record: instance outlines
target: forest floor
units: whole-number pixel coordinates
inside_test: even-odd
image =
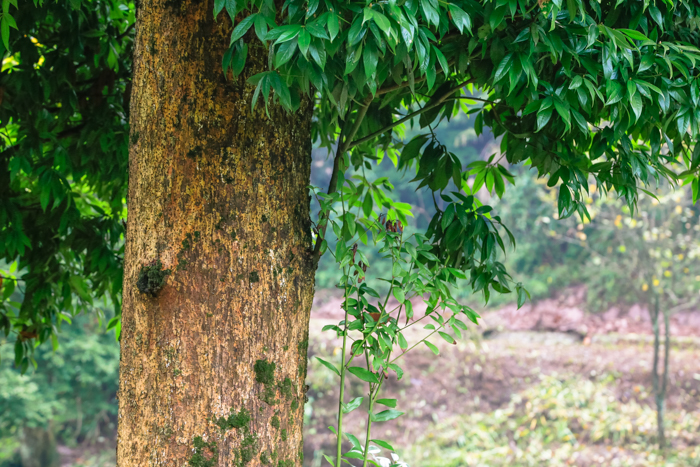
[[[405,373],[400,382],[392,372],[381,397],[399,399],[398,408],[406,414],[394,421],[374,424],[371,438],[391,442],[401,459],[413,467],[606,465],[611,466],[700,466],[700,331],[700,313],[674,317],[671,328],[674,336],[669,365],[669,384],[666,409],[666,434],[670,447],[663,454],[656,449],[656,414],[650,374],[652,366],[651,328],[646,310],[635,307],[625,311],[613,310],[603,315],[589,315],[576,308],[574,298],[537,304],[519,312],[512,307],[485,314],[481,325],[455,346],[442,342],[438,357],[422,345],[401,364]],[[310,365],[305,444],[305,467],[328,465],[321,453],[333,454],[334,437],[326,427],[336,424],[337,378],[316,361]],[[340,363],[340,342],[331,332],[321,333],[322,326],[338,322],[340,315],[338,299],[330,296],[320,298],[312,313],[310,355]],[[347,416],[344,430],[364,441],[366,409],[364,405]],[[346,400],[364,395],[364,387],[356,380],[346,390]],[[407,340],[421,338],[419,326]]]
[[[657,466],[700,467],[700,311],[673,316],[671,327],[673,342],[670,358],[666,421],[666,433],[670,446],[663,455],[656,448],[656,415],[651,381],[652,355],[651,326],[646,309],[636,306],[623,310],[614,308],[602,314],[585,313],[578,304],[584,302],[581,290],[572,290],[560,299],[544,300],[521,308],[509,307],[484,313],[479,326],[471,326],[468,335],[455,345],[434,341],[441,350],[437,357],[425,345],[418,348],[401,363],[405,374],[399,382],[393,373],[385,385],[382,397],[399,399],[397,409],[406,413],[395,421],[374,424],[371,438],[388,441],[410,467],[541,466]],[[305,424],[305,467],[329,466],[322,454],[334,453],[334,438],[327,427],[336,425],[337,377],[315,360],[315,355],[339,364],[341,342],[330,332],[321,332],[324,325],[337,323],[342,317],[339,298],[319,290],[312,314],[310,334],[307,417]],[[64,467],[100,467],[114,465],[114,439],[108,439],[103,446],[69,448],[60,446]],[[365,405],[346,416],[345,430],[365,441]],[[346,387],[346,400],[365,394],[357,379]],[[407,336],[410,344],[427,332],[414,325]],[[418,302],[413,306],[418,317],[424,310]]]

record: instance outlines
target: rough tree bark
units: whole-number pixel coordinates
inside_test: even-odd
[[[122,323],[117,466],[214,466],[301,465],[304,388],[309,315],[313,294],[313,266],[310,256],[309,180],[311,103],[305,100],[295,115],[271,104],[268,118],[262,105],[251,111],[252,87],[245,84],[246,77],[265,69],[268,51],[251,39],[245,77],[224,79],[221,64],[232,26],[223,14],[213,20],[213,1],[143,0],[139,1],[131,111],[130,177]]]

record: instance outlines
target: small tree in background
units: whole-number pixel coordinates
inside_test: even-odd
[[[540,215],[527,222],[533,230],[519,236],[524,251],[517,252],[518,258],[531,248],[548,257],[529,256],[533,270],[550,262],[567,271],[577,269],[577,274],[558,280],[569,280],[557,286],[585,283],[588,289],[589,307],[600,310],[609,305],[643,303],[648,308],[654,336],[652,382],[657,409],[659,446],[665,446],[663,418],[667,385],[670,349],[670,317],[677,312],[696,309],[700,301],[698,294],[700,290],[700,230],[699,209],[693,204],[691,191],[688,186],[675,188],[667,186],[639,199],[636,214],[631,217],[629,209],[622,200],[601,196],[595,185],[591,185],[590,194],[586,201],[591,220],[566,219],[556,223],[556,187],[527,182],[517,189],[534,189],[537,195],[528,201],[508,196],[502,204],[505,219],[509,218],[515,205],[525,202],[533,204],[529,209]],[[517,260],[512,264],[514,269],[524,272]],[[550,277],[557,274],[551,269],[545,269],[545,274]],[[662,327],[664,331],[663,342],[663,357],[661,353]]]

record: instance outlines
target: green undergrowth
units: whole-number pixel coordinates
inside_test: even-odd
[[[700,421],[696,414],[670,410],[666,416],[666,434],[672,445],[663,456],[655,448],[656,438],[655,413],[652,407],[632,401],[621,403],[613,391],[610,378],[593,381],[576,377],[564,380],[545,375],[536,385],[512,397],[508,406],[489,413],[477,413],[443,420],[401,455],[412,464],[426,467],[499,466],[556,466],[575,465],[579,466],[600,465],[626,467],[696,467],[700,465]]]

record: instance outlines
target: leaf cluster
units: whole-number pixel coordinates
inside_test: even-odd
[[[92,309],[95,298],[107,297],[120,312],[128,143],[128,102],[130,86],[132,43],[131,33],[135,18],[133,5],[117,0],[77,0],[66,3],[36,1],[32,2],[4,2],[0,29],[2,33],[0,85],[0,257],[3,274],[12,278],[3,282],[0,322],[6,334],[14,335],[17,364],[26,369],[30,361],[34,342],[43,342],[55,335],[62,321],[83,310]],[[21,291],[22,301],[10,300],[15,289]]]

